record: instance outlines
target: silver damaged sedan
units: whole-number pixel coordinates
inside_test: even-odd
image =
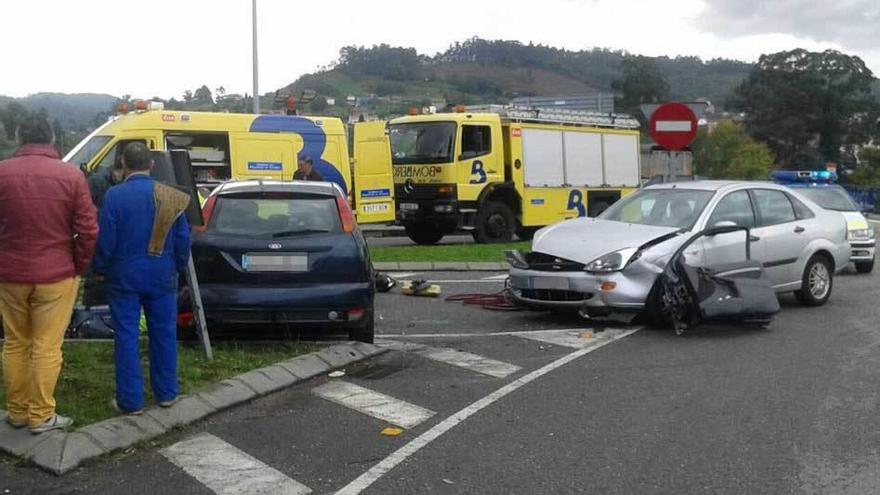
[[[846,221],[840,213],[825,210],[796,192],[778,185],[754,182],[695,181],[650,186],[620,200],[596,218],[570,219],[541,229],[535,235],[531,253],[513,251],[506,253],[510,268],[509,288],[512,296],[520,305],[548,309],[575,309],[586,317],[601,317],[620,314],[634,316],[643,312],[652,313],[652,303],[647,303],[655,281],[671,255],[691,234],[710,227],[735,225],[749,228],[750,258],[760,261],[776,293],[794,292],[799,301],[807,305],[822,305],[830,298],[834,274],[848,265],[850,248],[846,238]],[[746,256],[744,231],[701,238],[685,252],[688,264],[715,268],[742,262]]]

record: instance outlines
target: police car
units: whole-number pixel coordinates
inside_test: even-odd
[[[770,177],[772,181],[794,189],[823,208],[830,210],[840,211],[847,221],[847,238],[851,247],[851,260],[859,273],[868,273],[872,271],[874,265],[875,247],[876,242],[874,230],[845,189],[836,183],[837,177],[835,173],[827,171],[779,171],[771,173]]]

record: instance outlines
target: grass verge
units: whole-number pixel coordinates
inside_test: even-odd
[[[505,250],[518,249],[526,251],[530,249],[531,241],[497,244],[458,244],[427,246],[370,247],[371,260],[375,262],[505,262],[504,254]]]
[[[74,417],[76,428],[117,415],[108,402],[115,397],[114,356],[112,342],[66,342],[63,347],[64,363],[56,389],[57,413]],[[204,359],[200,343],[180,343],[178,353],[178,371],[181,393],[187,393],[209,383],[217,381],[299,355],[319,350],[319,346],[311,344],[276,342],[271,344],[222,342],[213,346],[214,360],[209,362]],[[141,345],[142,367],[148,406],[152,403],[146,345],[145,340]],[[6,408],[6,387],[0,380],[0,408]]]

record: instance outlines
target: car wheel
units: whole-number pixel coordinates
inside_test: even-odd
[[[871,261],[863,262],[855,262],[855,267],[858,273],[868,273],[872,272],[874,265],[874,260],[872,259]]]
[[[668,329],[672,326],[672,322],[667,315],[662,312],[661,305],[660,283],[656,280],[645,302],[645,306],[640,316],[641,322],[653,329],[664,330]]]
[[[514,231],[516,227],[516,221],[514,213],[506,204],[495,201],[488,201],[480,207],[476,217],[476,223],[473,235],[476,242],[481,243],[498,243],[511,242],[513,239]]]
[[[794,293],[799,302],[807,306],[819,306],[824,304],[829,298],[831,294],[833,285],[833,273],[830,262],[823,256],[814,255],[810,258],[805,267],[802,278],[802,288]]]
[[[353,328],[349,330],[349,336],[350,340],[374,344],[374,317],[371,311],[367,320],[363,327]]]
[[[436,244],[444,237],[444,233],[435,225],[428,223],[412,223],[404,225],[407,236],[415,243],[421,245],[432,245]]]

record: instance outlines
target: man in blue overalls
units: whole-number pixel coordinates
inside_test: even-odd
[[[143,381],[139,356],[139,320],[142,306],[146,315],[149,341],[150,375],[154,396],[160,406],[169,407],[178,400],[176,323],[178,275],[188,266],[190,247],[189,227],[183,213],[190,196],[171,187],[154,181],[149,174],[152,164],[148,149],[141,143],[131,143],[124,148],[122,159],[125,181],[107,191],[99,216],[99,235],[94,271],[106,279],[115,335],[116,398],[112,407],[125,414],[140,414],[144,407]]]

